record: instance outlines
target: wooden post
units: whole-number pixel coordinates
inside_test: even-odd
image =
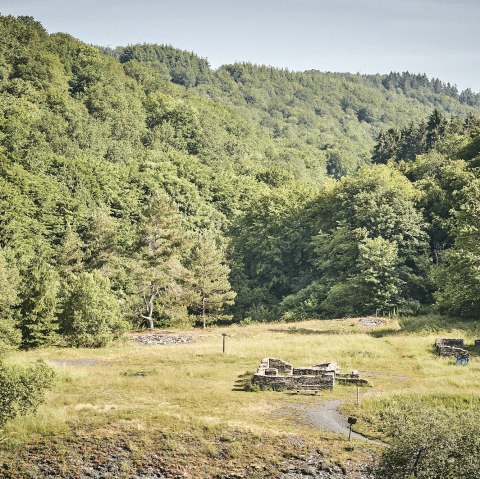
[[[347,422],[348,420],[349,428],[349,436],[348,440],[351,441],[352,430],[352,426],[357,423],[357,418],[353,417],[348,417]]]
[[[356,395],[356,406],[359,407],[359,388],[360,390],[359,386],[357,386]]]
[[[226,333],[222,333],[223,340],[222,349],[223,354],[225,354],[225,339],[227,335]]]

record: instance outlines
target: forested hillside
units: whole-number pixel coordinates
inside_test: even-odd
[[[49,34],[30,17],[0,17],[0,316],[5,348],[19,343],[28,348],[61,341],[72,345],[103,346],[132,326],[201,324],[230,319],[266,320],[396,312],[410,313],[437,308],[449,314],[478,318],[480,292],[479,261],[479,144],[478,95],[420,75],[400,74],[368,76],[314,72],[298,73],[246,64],[227,65],[215,71],[202,58],[167,47],[145,45],[108,50],[87,45],[66,34]]]
[[[412,121],[423,120],[435,107],[446,114],[464,116],[470,112],[480,111],[480,95],[467,90],[459,93],[455,86],[419,74],[393,73],[386,75],[361,75],[313,71],[297,72],[245,63],[225,65],[214,71],[209,66],[208,61],[191,53],[164,46],[146,44],[129,46],[105,51],[124,63],[138,62],[151,66],[164,78],[185,88],[189,91],[234,107],[239,114],[252,121],[274,140],[275,150],[268,152],[269,156],[291,170],[297,177],[318,179],[326,173],[336,177],[354,172],[362,164],[369,160],[375,137],[383,129],[395,126],[406,126]]]

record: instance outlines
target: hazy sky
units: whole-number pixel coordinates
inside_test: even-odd
[[[88,43],[113,46],[135,43],[164,43],[192,51],[208,59],[214,67],[236,61],[248,61],[299,70],[311,69],[368,73],[399,71],[423,72],[458,85],[461,90],[468,87],[480,92],[480,0],[74,0],[0,0],[0,14],[31,15],[39,20],[49,32],[67,32]]]

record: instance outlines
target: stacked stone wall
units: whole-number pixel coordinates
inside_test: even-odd
[[[279,374],[291,374],[293,370],[293,366],[290,364],[283,361],[279,359],[273,358],[268,358],[268,360],[269,368],[273,368],[277,369]]]
[[[339,377],[339,383],[344,384],[349,384],[366,385],[369,381],[359,378],[358,372],[354,371],[350,374],[340,374],[337,363],[328,363],[320,364],[316,366],[295,368],[290,364],[276,358],[264,358],[261,362],[257,370],[252,379],[252,383],[263,389],[284,390],[312,390],[333,389],[335,381]]]
[[[329,390],[333,389],[335,377],[330,374],[311,376],[296,376],[292,375],[286,376],[270,376],[259,374],[254,374],[252,381],[253,383],[263,389],[284,390],[313,389],[327,389]]]
[[[464,339],[450,339],[440,338],[435,340],[435,347],[437,352],[439,356],[446,357],[468,357],[469,355],[468,351],[464,347]]]

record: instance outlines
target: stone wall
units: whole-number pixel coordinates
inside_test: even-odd
[[[325,375],[327,371],[324,369],[316,367],[302,367],[300,368],[293,368],[293,375],[300,376],[310,376]]]
[[[283,374],[291,374],[293,369],[292,365],[283,361],[279,359],[273,358],[267,358],[269,366],[269,368],[274,368],[278,370],[278,373]]]
[[[438,338],[435,342],[435,347],[438,355],[444,357],[468,357],[469,355],[468,351],[464,349],[464,339],[452,339]]]
[[[460,348],[464,348],[464,340],[462,339],[441,338],[437,338],[435,342],[435,346],[438,347],[447,346]]]
[[[333,374],[329,374],[310,376],[296,376],[292,375],[282,376],[271,376],[259,374],[254,374],[252,381],[252,383],[263,389],[268,388],[279,391],[283,390],[314,389],[333,389],[335,379]]]
[[[257,370],[252,379],[252,383],[263,389],[269,388],[275,390],[312,390],[333,389],[335,381],[338,377],[338,382],[342,384],[347,384],[366,385],[369,381],[359,378],[358,372],[354,371],[350,374],[340,374],[337,363],[325,363],[309,367],[301,367],[295,368],[290,364],[276,358],[264,358],[261,362]]]

